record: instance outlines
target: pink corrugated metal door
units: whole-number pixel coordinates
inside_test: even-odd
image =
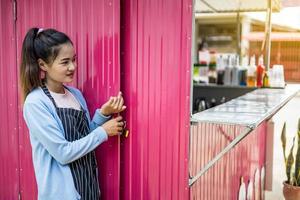
[[[189,197],[188,178],[188,154],[190,87],[190,72],[191,64],[190,60],[191,44],[192,0],[156,0],[152,1],[140,0],[127,0],[121,2],[121,62],[121,86],[125,94],[125,98],[128,108],[126,116],[130,132],[129,137],[121,142],[121,172],[120,193],[121,199],[135,200],[142,199],[178,199],[183,200]]]
[[[125,114],[127,119],[130,132],[129,138],[123,140],[120,154],[119,138],[114,138],[101,147],[97,153],[99,159],[101,188],[104,199],[187,199],[189,194],[188,181],[188,141],[189,133],[190,65],[192,0],[158,0],[154,1],[138,0],[130,0],[122,1],[122,56],[122,75],[120,80],[119,46],[120,40],[120,2],[116,0],[105,0],[101,1],[93,0],[85,1],[57,0],[17,0],[16,43],[11,43],[7,40],[0,42],[6,46],[5,52],[1,51],[1,57],[5,53],[10,55],[4,63],[13,67],[1,71],[1,87],[1,96],[3,90],[7,98],[3,107],[7,127],[1,130],[1,145],[7,152],[0,156],[6,161],[10,160],[13,164],[1,164],[1,177],[12,176],[7,178],[13,182],[0,182],[8,192],[9,196],[2,199],[16,199],[19,186],[22,199],[35,199],[37,194],[31,157],[31,149],[27,130],[22,117],[22,107],[18,105],[17,77],[20,60],[20,52],[22,41],[27,30],[32,26],[45,27],[52,27],[67,33],[74,42],[78,56],[78,71],[74,85],[82,90],[87,99],[89,108],[93,110],[111,95],[115,95],[119,89],[121,81],[128,110]],[[11,1],[1,2],[1,21],[12,18],[2,18],[2,15],[9,15],[9,10],[12,6]],[[11,150],[12,146],[18,146],[19,142],[19,152]],[[12,30],[8,29],[5,36],[13,35]],[[20,170],[20,178],[18,178],[18,166]],[[17,53],[13,53],[15,44]],[[122,159],[120,164],[120,155]]]
[[[111,95],[116,95],[120,87],[119,41],[120,35],[120,4],[118,0],[80,0],[76,1],[66,0],[19,0],[17,4],[17,51],[18,65],[20,62],[20,52],[22,41],[26,32],[29,28],[34,26],[46,28],[51,27],[55,28],[66,33],[70,36],[74,43],[78,57],[78,68],[75,80],[73,84],[83,91],[84,96],[86,97],[89,108],[92,112]],[[100,169],[100,185],[103,199],[119,199],[119,181],[119,138],[113,138],[101,146],[97,151],[98,162]],[[20,136],[20,168],[21,172],[20,177],[22,199],[31,200],[36,198],[36,188],[31,157],[31,149],[27,129],[22,118],[22,114],[19,115],[20,126],[19,130]],[[18,108],[20,113],[22,108]]]
[[[18,112],[17,80],[16,60],[15,51],[16,51],[15,44],[14,22],[13,15],[13,2],[9,0],[1,0],[0,3],[0,97],[1,101],[0,106],[0,199],[9,200],[18,199],[19,184],[18,159]]]

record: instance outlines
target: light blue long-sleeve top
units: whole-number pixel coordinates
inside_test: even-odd
[[[86,102],[82,94],[78,89],[69,86],[67,87],[79,102],[86,113],[90,126],[90,134],[78,140],[71,142],[67,141],[64,136],[65,135],[63,125],[56,111],[56,108],[40,87],[35,89],[29,93],[24,102],[23,113],[30,135],[30,140],[32,148],[32,154],[35,173],[38,189],[38,200],[76,200],[81,198],[75,188],[71,171],[68,164],[85,155],[96,148],[100,144],[108,139],[106,131],[100,126],[110,118],[103,116],[97,109],[91,122]]]

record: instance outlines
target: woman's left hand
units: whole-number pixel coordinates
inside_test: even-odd
[[[120,91],[118,95],[119,96],[114,96],[110,97],[110,98],[107,102],[103,104],[100,110],[102,114],[107,116],[110,115],[117,113],[119,113],[125,110],[126,108],[126,106],[124,104],[124,100]]]

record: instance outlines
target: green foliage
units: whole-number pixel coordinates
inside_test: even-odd
[[[293,139],[293,143],[289,153],[288,158],[286,158],[286,123],[284,123],[284,124],[281,135],[281,139],[284,157],[285,165],[286,168],[287,182],[288,183],[295,186],[300,186],[300,118],[298,121],[298,128],[296,136]],[[295,159],[294,157],[293,151],[294,153],[295,140],[297,137],[297,151]],[[295,171],[292,173],[293,164],[295,164],[294,167]]]

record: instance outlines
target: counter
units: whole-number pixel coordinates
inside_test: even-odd
[[[270,89],[264,88],[255,90],[246,94],[229,101],[223,104],[193,115],[191,121],[194,122],[206,122],[222,124],[237,124],[245,126],[257,127],[260,123],[270,117],[275,113],[292,98],[295,96],[300,89],[300,85],[296,84],[291,84],[282,89]]]
[[[271,117],[300,91],[300,85],[296,84],[288,84],[284,89],[263,88],[252,91],[218,106],[212,108],[192,115],[191,120],[190,149],[190,175],[189,184],[192,189],[192,195],[197,194],[211,195],[209,191],[199,185],[208,184],[207,187],[213,187],[217,184],[221,183],[220,187],[223,186],[224,194],[217,198],[228,199],[236,199],[237,194],[241,182],[240,178],[244,177],[243,181],[248,182],[253,180],[258,170],[260,174],[264,173],[266,137],[267,127],[267,120]],[[229,186],[224,187],[224,184]]]

